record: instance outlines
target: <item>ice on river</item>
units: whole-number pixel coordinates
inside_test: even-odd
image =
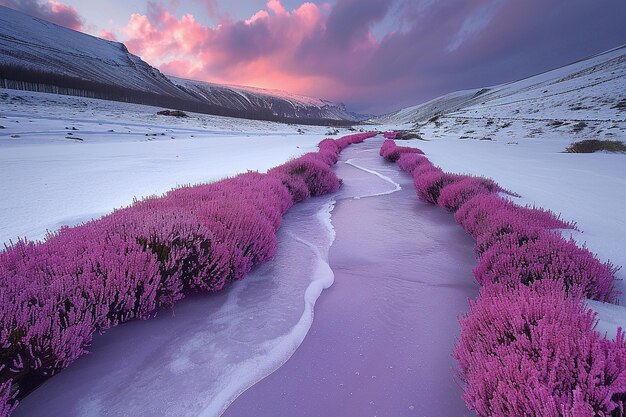
[[[95,339],[91,352],[28,396],[18,408],[15,416],[219,416],[303,416],[376,415],[380,416],[427,415],[469,415],[454,376],[451,352],[459,330],[457,316],[467,310],[467,299],[476,296],[477,286],[470,271],[475,262],[471,239],[457,226],[449,213],[416,199],[411,178],[378,156],[379,139],[346,148],[336,169],[345,184],[337,194],[297,204],[288,213],[279,232],[279,248],[275,259],[252,272],[249,277],[218,294],[194,296],[177,304],[173,311],[162,311],[156,319],[124,324]],[[336,283],[319,298],[321,291],[332,283]],[[317,299],[314,322],[312,311]]]
[[[333,276],[327,262],[328,250],[334,237],[329,214],[334,202],[329,198],[315,198],[295,206],[289,211],[279,232],[279,247],[275,259],[255,270],[244,280],[236,283],[221,293],[191,297],[177,304],[173,311],[163,311],[153,320],[132,322],[119,326],[96,338],[89,354],[41,386],[21,403],[14,415],[46,417],[97,416],[216,416],[238,394],[283,364],[303,340],[313,320],[313,307],[322,290],[332,284]]]
[[[224,413],[224,417],[255,416],[288,416],[309,417],[370,416],[387,417],[420,416],[436,417],[473,415],[464,404],[454,371],[455,363],[451,355],[459,331],[458,316],[467,310],[467,299],[477,297],[478,286],[470,271],[476,262],[472,239],[455,223],[451,213],[417,199],[411,177],[399,171],[396,165],[384,161],[378,154],[382,141],[375,139],[344,149],[336,169],[345,184],[336,196],[337,204],[331,216],[337,237],[330,251],[330,263],[335,275],[335,283],[318,299],[314,322],[304,342],[283,366],[242,394]]]

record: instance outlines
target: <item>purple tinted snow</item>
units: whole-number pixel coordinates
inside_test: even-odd
[[[479,257],[474,275],[483,288],[467,314],[461,318],[461,336],[454,354],[459,364],[459,376],[464,386],[464,398],[468,406],[480,416],[623,416],[626,403],[626,345],[621,328],[614,340],[606,340],[595,330],[596,318],[582,303],[583,297],[612,302],[617,298],[614,288],[615,269],[611,263],[602,263],[589,251],[562,237],[555,229],[575,229],[575,224],[563,220],[551,212],[540,208],[519,206],[497,194],[503,192],[514,196],[489,179],[448,173],[433,165],[423,156],[408,152],[390,140],[384,143],[380,153],[387,161],[397,162],[401,169],[413,176],[415,188],[419,197],[455,213],[455,219],[476,241],[475,250]]]
[[[168,307],[192,292],[221,290],[228,283],[245,277],[252,267],[271,259],[277,249],[276,232],[286,211],[295,203],[309,197],[334,192],[340,187],[340,181],[331,169],[343,147],[376,135],[372,132],[321,141],[318,153],[310,153],[274,168],[266,174],[250,172],[215,183],[177,189],[161,197],[150,197],[97,220],[49,234],[43,242],[19,241],[0,253],[0,416],[10,415],[17,403],[16,398],[24,396],[46,379],[85,354],[94,334],[126,321],[151,317],[158,307]]]

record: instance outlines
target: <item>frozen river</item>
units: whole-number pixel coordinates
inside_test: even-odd
[[[275,258],[222,293],[191,297],[148,321],[126,323],[95,339],[90,355],[82,358],[31,394],[19,406],[14,416],[216,416],[225,411],[226,416],[454,416],[469,415],[453,375],[454,362],[450,355],[459,331],[457,316],[467,310],[467,299],[475,297],[478,289],[470,271],[475,263],[471,240],[445,211],[416,199],[411,179],[378,156],[381,140],[371,140],[345,149],[335,170],[345,183],[337,195],[312,199],[294,206],[288,213],[279,232],[279,248]],[[318,295],[334,281],[334,285]]]
[[[400,417],[404,416],[455,417],[474,415],[466,409],[453,373],[455,363],[450,354],[459,332],[458,316],[467,310],[467,299],[477,297],[478,286],[470,272],[476,261],[473,252],[473,242],[445,211],[416,198],[411,178],[378,156],[381,140],[371,140],[345,149],[335,171],[345,182],[337,196],[332,218],[336,239],[330,251],[330,264],[335,276],[335,284],[323,293],[316,306],[314,323],[303,343],[285,365],[243,394],[228,409],[224,416],[267,416],[332,417],[355,416]]]

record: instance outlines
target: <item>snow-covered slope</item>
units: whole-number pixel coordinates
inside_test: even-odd
[[[170,77],[174,83],[190,94],[205,102],[247,112],[262,111],[267,111],[276,116],[292,118],[300,118],[346,120],[354,120],[354,115],[348,112],[343,104],[339,104],[324,100],[312,98],[277,90],[270,90],[251,87],[224,85],[192,80]]]
[[[411,107],[374,119],[383,123],[423,123],[438,115],[463,119],[482,118],[491,118],[517,120],[593,120],[598,121],[621,120],[626,118],[626,93],[623,80],[626,79],[626,45],[581,61],[535,76],[514,82],[486,88],[452,93],[423,104]]]
[[[348,112],[342,104],[275,91],[264,90],[247,87],[232,87],[167,77],[158,70],[129,52],[123,44],[109,41],[74,31],[34,17],[0,6],[0,88],[7,88],[65,94],[161,106],[211,114],[269,120],[299,118],[323,124],[327,120],[353,121],[359,117]]]
[[[31,71],[54,74],[142,91],[184,97],[183,93],[168,79],[157,70],[129,52],[123,44],[94,37],[59,26],[52,23],[29,16],[5,7],[0,6],[0,65],[19,69],[23,71]],[[42,78],[41,83],[45,84],[46,80]]]

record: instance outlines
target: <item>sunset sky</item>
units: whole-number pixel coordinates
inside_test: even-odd
[[[0,4],[90,34],[124,42],[130,50],[167,74],[208,81],[279,89],[345,103],[352,111],[381,113],[416,104],[454,90],[479,87],[519,79],[626,43],[626,0],[344,0],[303,2],[299,0],[113,0],[99,1],[69,0],[0,0]]]

